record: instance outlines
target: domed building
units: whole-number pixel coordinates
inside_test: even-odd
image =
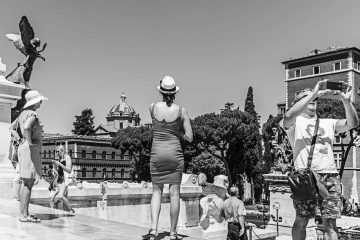
[[[124,92],[120,98],[120,102],[111,108],[106,117],[107,124],[101,124],[95,128],[95,136],[72,135],[52,134],[45,134],[43,141],[43,176],[47,177],[49,166],[55,158],[55,148],[60,144],[64,146],[66,151],[71,157],[75,174],[77,179],[82,181],[97,182],[101,182],[105,178],[117,182],[133,180],[131,176],[132,166],[132,156],[125,152],[121,152],[121,150],[113,148],[111,142],[113,137],[115,137],[118,130],[130,127],[140,126],[140,118],[134,109],[127,102]]]
[[[103,137],[115,137],[118,130],[126,128],[130,126],[131,127],[140,126],[140,120],[139,114],[136,113],[135,109],[128,104],[126,99],[126,95],[123,93],[120,98],[120,103],[119,103],[112,107],[106,117],[107,125],[101,124],[95,129],[95,135]]]

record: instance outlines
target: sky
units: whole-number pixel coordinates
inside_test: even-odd
[[[207,113],[216,112],[223,108],[226,102],[231,102],[243,109],[249,85],[253,87],[255,108],[264,123],[270,114],[277,115],[277,103],[285,100],[285,70],[281,62],[288,59],[306,56],[313,48],[324,49],[330,46],[360,47],[360,21],[359,17],[360,1],[340,1],[328,0],[306,1],[272,0],[177,0],[64,0],[60,1],[50,0],[0,0],[2,11],[0,17],[0,56],[9,73],[23,57],[5,37],[6,33],[19,33],[18,24],[22,15],[26,15],[35,31],[35,36],[49,44],[43,54],[47,61],[36,60],[30,83],[32,88],[39,91],[49,98],[38,111],[46,133],[70,134],[77,114],[86,108],[92,108],[95,118],[95,126],[106,123],[105,117],[112,107],[118,103],[123,92],[126,94],[128,102],[140,115],[142,124],[149,123],[151,119],[148,110],[150,103],[161,99],[156,87],[165,75],[173,76],[180,90],[176,97],[176,102],[186,108],[191,118]]]

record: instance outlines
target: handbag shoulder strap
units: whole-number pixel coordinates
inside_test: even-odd
[[[18,134],[21,140],[23,138],[22,131],[21,133],[20,126],[20,122],[19,124],[20,120],[19,118],[16,119],[17,122],[16,127],[16,131]]]
[[[317,135],[319,124],[319,118],[317,118],[316,121],[315,127],[314,134],[312,139],[310,152],[308,158],[308,163],[307,167],[310,168],[311,168],[312,158],[313,160],[313,154],[314,150],[317,137]]]

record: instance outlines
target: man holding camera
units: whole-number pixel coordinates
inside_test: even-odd
[[[292,230],[292,236],[294,240],[305,240],[306,236],[306,229],[309,219],[315,217],[316,208],[320,207],[324,228],[324,239],[338,239],[337,234],[336,219],[341,217],[340,179],[333,156],[333,144],[335,133],[342,133],[356,127],[359,122],[356,111],[351,101],[352,92],[350,86],[345,83],[341,83],[347,89],[343,92],[341,88],[334,90],[334,85],[326,80],[321,80],[316,85],[314,89],[305,89],[296,95],[293,106],[284,114],[283,125],[293,149],[295,170],[305,169],[307,167],[311,146],[314,145],[311,165],[311,169],[318,175],[318,181],[324,185],[328,191],[328,195],[325,199],[321,197],[317,199],[303,200],[300,201],[293,198],[293,204],[296,211],[296,218]],[[346,114],[346,119],[320,119],[317,121],[317,99],[327,94],[334,94],[339,96],[343,103]],[[318,128],[316,141],[312,144],[315,126],[318,121]]]

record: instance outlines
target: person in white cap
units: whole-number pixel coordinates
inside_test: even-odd
[[[20,115],[11,125],[10,130],[15,139],[21,141],[18,149],[19,165],[19,173],[22,183],[20,193],[20,215],[19,221],[24,222],[40,222],[40,219],[33,215],[29,215],[29,206],[32,187],[38,183],[42,176],[41,172],[42,162],[41,154],[43,130],[36,110],[40,107],[43,100],[47,100],[48,99],[37,91],[30,90],[25,96],[26,102]],[[22,140],[16,130],[18,124],[23,137]]]
[[[193,140],[193,134],[191,126],[190,119],[186,110],[180,106],[174,103],[175,95],[179,89],[172,77],[166,75],[157,87],[162,97],[162,101],[150,104],[150,113],[152,118],[153,128],[153,138],[152,149],[150,159],[150,169],[153,187],[153,193],[151,201],[151,228],[148,234],[143,235],[143,239],[156,239],[158,223],[161,206],[161,201],[164,184],[169,184],[170,200],[170,221],[171,219],[170,236],[170,240],[183,239],[177,234],[176,230],[180,207],[180,186],[184,165],[184,157],[180,142],[181,138],[190,142]]]

